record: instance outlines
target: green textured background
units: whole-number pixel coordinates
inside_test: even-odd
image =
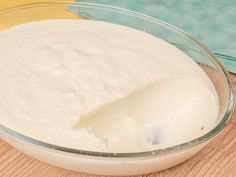
[[[213,52],[222,54],[232,56],[232,58],[222,56],[218,55],[224,63],[232,71],[236,72],[236,58],[233,58],[236,57],[236,0],[205,0],[207,1],[199,0],[108,0],[82,0],[84,1],[76,0],[79,2],[90,2],[94,3],[110,5],[132,10],[146,14],[169,23],[181,29],[190,34],[196,38],[202,43],[209,47]]]

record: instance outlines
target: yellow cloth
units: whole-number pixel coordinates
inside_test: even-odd
[[[0,9],[3,9],[12,7],[21,5],[26,4],[32,3],[43,2],[49,2],[48,0],[0,0]],[[56,2],[60,2],[60,0],[50,0],[50,2]],[[74,2],[74,0],[66,0],[69,1]],[[62,2],[64,1],[62,0],[61,0]]]
[[[20,11],[16,12],[17,11],[12,11],[10,15],[9,14],[2,14],[0,17],[0,30],[3,29],[19,24],[35,20],[49,19],[64,18],[81,18],[78,14],[71,12],[68,11],[68,7],[63,5],[59,6],[53,6],[53,8],[49,6],[47,7],[42,7],[25,9],[24,11]],[[7,8],[8,8],[25,4],[40,2],[45,2],[48,0],[0,0],[0,10]],[[51,2],[58,2],[58,0],[51,0]],[[75,0],[66,0],[72,2]]]

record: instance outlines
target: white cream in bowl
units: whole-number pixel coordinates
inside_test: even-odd
[[[194,61],[181,51],[168,43],[147,33],[126,27],[105,22],[82,20],[45,20],[47,21],[33,22],[0,31],[0,76],[1,80],[0,119],[1,123],[7,127],[38,140],[57,145],[84,150],[108,152],[140,152],[172,146],[192,140],[204,134],[213,128],[216,123],[218,115],[218,98],[214,87],[208,77]]]

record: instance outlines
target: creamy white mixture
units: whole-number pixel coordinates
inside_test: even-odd
[[[143,151],[171,146],[191,140],[200,136],[210,130],[216,122],[218,113],[218,99],[215,89],[206,75],[196,63],[181,51],[163,40],[143,32],[110,23],[84,20],[49,20],[26,24],[0,31],[0,76],[1,80],[0,91],[0,120],[2,124],[21,133],[45,142],[68,147],[87,150],[117,152],[126,152]]]

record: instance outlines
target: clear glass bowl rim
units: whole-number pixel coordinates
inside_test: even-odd
[[[20,141],[23,141],[30,144],[53,150],[57,150],[63,152],[70,153],[76,155],[81,155],[103,157],[123,158],[138,157],[145,157],[162,155],[171,153],[179,151],[193,147],[203,143],[211,139],[217,135],[226,126],[230,119],[234,109],[235,100],[233,88],[229,75],[226,69],[222,64],[216,57],[207,47],[200,43],[194,38],[178,28],[167,23],[152,17],[136,12],[121,8],[111,6],[92,3],[78,2],[68,2],[64,1],[56,2],[49,2],[43,2],[26,4],[6,9],[0,10],[0,15],[7,14],[15,11],[27,9],[32,8],[43,7],[60,6],[83,7],[110,11],[127,15],[135,17],[152,22],[170,29],[186,37],[206,52],[209,57],[220,70],[224,76],[224,78],[228,86],[228,98],[227,107],[223,117],[221,121],[209,132],[193,140],[184,143],[169,147],[161,149],[142,152],[120,153],[101,152],[95,151],[89,151],[70,148],[65,147],[52,144],[41,141],[22,134],[6,127],[0,123],[0,131],[13,137]]]

